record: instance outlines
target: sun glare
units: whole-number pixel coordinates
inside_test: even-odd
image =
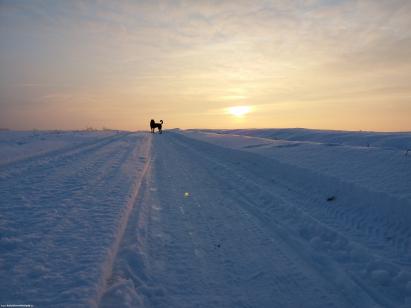
[[[229,114],[230,114],[237,117],[242,117],[251,111],[251,108],[248,106],[233,106],[235,107],[230,107],[227,109]]]

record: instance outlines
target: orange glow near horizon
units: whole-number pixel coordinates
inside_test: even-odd
[[[274,128],[298,127],[345,130],[411,131],[411,18],[411,1],[319,1],[275,2],[251,1],[188,2],[184,5],[169,1],[149,2],[123,1],[115,6],[105,2],[55,2],[52,6],[30,1],[22,5],[9,1],[1,1],[0,7],[0,128],[19,129],[83,129],[87,127],[132,130],[146,129],[151,118],[165,121],[164,128]]]

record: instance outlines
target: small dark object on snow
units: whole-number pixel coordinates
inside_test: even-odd
[[[337,200],[336,199],[336,197],[334,196],[330,196],[332,197],[328,197],[327,200],[329,202]]]
[[[159,133],[162,134],[162,130],[163,120],[159,120],[161,121],[158,123],[155,122],[154,119],[151,119],[150,123],[151,133],[154,133],[155,128],[158,128]]]
[[[220,248],[221,246],[221,244],[215,244],[215,247]]]

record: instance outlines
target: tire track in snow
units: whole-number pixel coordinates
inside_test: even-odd
[[[2,270],[8,281],[7,285],[0,282],[0,294],[7,294],[10,299],[29,302],[39,306],[48,306],[64,303],[87,307],[96,305],[97,296],[102,279],[102,262],[110,263],[106,259],[108,244],[115,235],[110,229],[120,216],[124,221],[125,210],[122,216],[118,213],[129,199],[128,193],[133,194],[135,187],[130,190],[130,181],[136,185],[147,162],[143,163],[149,154],[150,135],[136,133],[122,135],[74,152],[64,153],[57,157],[46,161],[46,169],[44,162],[33,160],[27,164],[22,162],[23,168],[17,163],[8,171],[7,180],[0,183],[0,191],[2,198],[0,205],[2,212],[0,216],[0,239],[2,247],[7,248],[1,255]],[[31,284],[31,288],[23,287],[27,284]]]
[[[94,190],[102,180],[110,175],[109,172],[116,170],[112,165],[123,153],[121,147],[114,143],[126,137],[126,136],[111,138],[109,143],[98,143],[97,147],[94,143],[92,149],[88,148],[86,152],[82,151],[77,153],[68,160],[61,160],[58,164],[51,167],[49,172],[45,172],[44,166],[40,167],[36,165],[30,169],[30,173],[22,176],[13,174],[13,178],[8,178],[7,185],[2,194],[6,199],[11,200],[7,195],[13,193],[15,202],[9,202],[15,212],[18,210],[19,198],[21,196],[30,203],[40,208],[48,198],[52,198],[58,202],[63,203],[67,200],[75,200],[76,196],[81,197],[88,191]],[[64,225],[69,223],[69,219],[73,217],[72,213],[77,210],[75,207],[60,209],[54,209],[56,215],[47,216],[47,221],[42,221],[43,224],[58,226],[60,231],[64,229]],[[38,240],[37,245],[49,242],[55,237],[55,229],[50,229],[48,233],[43,234],[42,238]],[[122,159],[123,161],[130,151],[126,150]],[[6,190],[10,187],[15,187],[11,192]],[[64,211],[61,216],[57,211]],[[31,223],[36,220],[30,219]],[[103,148],[105,151],[98,151]],[[20,169],[18,165],[15,168]]]
[[[344,294],[345,290],[355,287],[352,283],[340,284],[334,284],[329,275],[323,275],[316,265],[312,264],[310,252],[304,247],[296,246],[289,234],[286,225],[277,219],[270,220],[267,216],[253,209],[258,209],[261,205],[258,199],[258,195],[261,190],[248,172],[244,172],[244,170],[240,173],[234,168],[228,168],[223,164],[224,160],[218,159],[214,156],[212,151],[201,151],[191,148],[192,144],[187,140],[173,140],[173,143],[181,148],[180,153],[188,153],[187,156],[195,157],[197,162],[206,168],[211,169],[211,172],[217,180],[217,187],[227,188],[225,194],[227,199],[231,199],[236,209],[252,227],[253,233],[258,234],[257,239],[263,239],[267,245],[275,244],[278,250],[276,257],[285,256],[289,254],[294,257],[286,257],[282,260],[289,268],[300,269],[296,274],[289,277],[299,277],[299,279],[288,281],[282,277],[275,286],[279,289],[289,293],[295,290],[287,288],[287,284],[296,284],[301,288],[301,281],[305,281],[304,289],[309,289],[311,285],[318,286],[311,291],[322,299],[322,304],[314,303],[314,306],[356,306],[361,307],[370,305],[373,301],[366,295],[356,296],[346,296],[347,303],[343,304],[335,299]],[[235,154],[231,152],[226,163],[235,158]],[[303,263],[308,269],[305,274],[300,270]],[[327,281],[328,286],[321,283],[321,279]],[[331,297],[324,291],[326,288],[330,294]],[[289,247],[283,252],[280,250]],[[298,293],[293,296],[302,296]],[[317,277],[313,281],[312,277]],[[281,201],[274,197],[278,202]],[[304,295],[309,298],[308,294]],[[305,303],[306,306],[311,304]]]
[[[242,158],[241,162],[236,156],[235,151],[223,149],[196,141],[192,141],[180,135],[176,138],[182,147],[189,151],[196,152],[200,155],[207,153],[201,161],[212,162],[215,166],[215,175],[224,179],[228,173],[236,179],[236,183],[232,188],[238,200],[248,200],[249,204],[245,209],[269,224],[274,222],[293,237],[288,240],[299,246],[308,246],[299,240],[305,240],[317,252],[320,259],[326,257],[332,262],[339,265],[344,270],[341,274],[347,276],[361,289],[377,302],[384,306],[391,307],[407,306],[411,299],[410,284],[411,280],[410,267],[400,261],[401,256],[397,254],[391,254],[392,249],[385,246],[371,252],[370,247],[363,239],[368,240],[366,235],[361,234],[362,226],[353,228],[351,220],[346,221],[345,227],[337,220],[331,218],[327,213],[330,207],[338,205],[326,203],[318,198],[318,191],[313,192],[314,197],[299,189],[292,187],[292,183],[285,181],[280,178],[275,181],[275,185],[270,184],[270,175],[266,173],[270,170],[275,173],[276,169],[268,159],[259,156],[238,153]],[[355,217],[359,209],[352,205],[347,211],[354,210],[351,214],[355,225],[363,216]],[[223,153],[231,153],[233,159],[222,163]],[[243,191],[235,191],[235,185],[239,185],[244,187]],[[252,161],[261,159],[265,163],[259,164]],[[368,210],[373,215],[372,207],[368,207],[362,211]],[[399,232],[404,232],[404,224],[402,228],[398,228]],[[399,217],[400,222],[404,217]],[[344,210],[344,206],[339,209]]]
[[[148,140],[143,152],[139,152],[140,157],[145,157],[146,159],[141,175],[133,184],[127,203],[122,214],[122,217],[118,224],[115,236],[115,240],[111,246],[108,256],[102,267],[102,276],[98,288],[97,297],[93,305],[97,307],[99,306],[102,298],[107,291],[109,285],[113,270],[114,263],[118,254],[126,230],[129,223],[129,218],[132,216],[133,212],[140,210],[135,207],[136,201],[141,190],[142,184],[150,168],[151,162],[151,149],[152,135],[149,135]]]
[[[153,142],[155,151],[152,180],[147,180],[145,192],[137,202],[139,210],[134,211],[138,219],[132,219],[121,247],[125,251],[116,260],[117,267],[112,280],[112,286],[104,296],[100,307],[111,307],[115,303],[124,307],[133,307],[137,305],[144,307],[268,307],[276,306],[289,307],[299,306],[314,307],[322,306],[339,307],[370,305],[373,301],[365,295],[355,298],[345,295],[338,285],[334,285],[312,265],[310,259],[295,252],[296,247],[289,243],[281,224],[273,230],[262,224],[260,217],[249,211],[250,204],[243,192],[245,186],[235,187],[238,177],[230,170],[221,169],[219,173],[212,169],[222,167],[217,164],[209,162],[206,156],[214,153],[193,151],[173,134],[165,134]],[[186,191],[190,192],[188,199],[183,196]]]
[[[75,158],[82,154],[90,153],[106,146],[113,142],[127,137],[130,133],[119,133],[111,136],[100,138],[73,146],[69,146],[24,158],[5,163],[0,165],[0,172],[7,174],[7,171],[12,170],[12,175],[15,176],[17,171],[21,174],[28,170],[33,171],[32,168],[42,168],[50,164]]]
[[[45,168],[34,165],[27,174],[20,175],[21,170],[19,165],[13,166],[20,171],[16,174],[12,171],[14,177],[8,177],[6,186],[1,186],[0,191],[4,199],[9,201],[2,206],[4,215],[9,211],[17,212],[22,211],[21,220],[10,222],[8,233],[15,224],[15,229],[27,219],[32,224],[38,221],[42,223],[46,232],[43,232],[42,237],[36,240],[36,246],[41,247],[50,247],[47,243],[51,243],[57,232],[56,228],[63,231],[65,225],[69,223],[73,213],[78,209],[71,207],[58,208],[56,203],[56,208],[52,208],[51,213],[44,222],[44,217],[38,216],[38,219],[34,216],[30,218],[26,215],[36,215],[36,211],[31,211],[27,213],[25,209],[29,204],[31,208],[40,210],[44,208],[45,204],[54,201],[64,205],[65,200],[75,200],[77,196],[81,197],[86,191],[92,190],[95,185],[92,181],[97,181],[96,175],[104,175],[111,166],[110,162],[115,160],[122,153],[117,146],[110,149],[109,145],[119,139],[114,140],[110,140],[110,144],[104,144],[104,152],[97,152],[102,146],[94,147],[92,152],[88,151],[86,156],[84,152],[79,152],[76,156],[69,160],[60,161],[58,165],[51,168],[49,172],[45,172]],[[18,258],[27,258],[27,254],[20,254]],[[19,206],[23,202],[27,206]],[[7,237],[7,232],[2,234]]]

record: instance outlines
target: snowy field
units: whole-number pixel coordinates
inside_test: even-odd
[[[0,131],[0,305],[24,304],[36,307],[345,307],[411,307],[411,133],[348,132],[293,129],[267,129],[263,130],[171,130],[161,135],[144,132],[22,132]]]

